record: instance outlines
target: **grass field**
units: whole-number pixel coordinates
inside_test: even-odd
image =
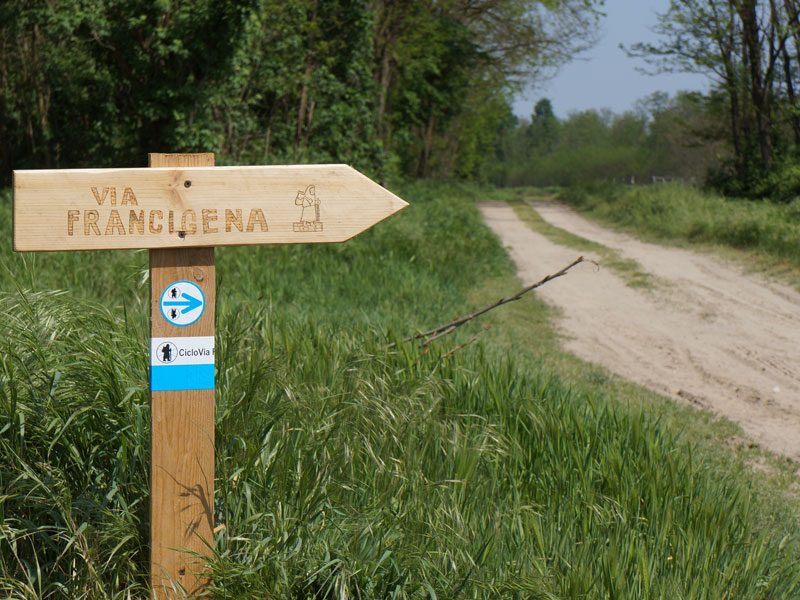
[[[793,598],[800,593],[800,552],[796,500],[784,490],[792,466],[769,477],[751,471],[746,453],[728,452],[713,440],[735,432],[706,413],[677,407],[558,352],[548,309],[531,295],[436,343],[429,352],[401,339],[519,289],[508,257],[481,223],[473,201],[491,194],[472,187],[426,183],[397,190],[412,206],[346,245],[218,248],[216,521],[226,525],[215,540],[211,597],[232,599],[413,598],[664,598]],[[12,255],[10,247],[10,194],[0,195],[0,257],[0,598],[147,598],[147,508],[149,416],[147,383],[148,289],[145,251]],[[489,323],[495,328],[449,357],[447,352]]]
[[[726,198],[691,187],[676,184],[634,187],[604,184],[567,189],[558,197],[595,219],[657,241],[702,246],[741,262],[755,270],[787,280],[796,287],[800,285],[800,199],[787,203]]]

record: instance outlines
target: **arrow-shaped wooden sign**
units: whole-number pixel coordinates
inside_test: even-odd
[[[138,248],[166,248],[235,245],[339,242],[347,240],[407,206],[406,202],[347,165],[300,165],[292,166],[151,168],[133,169],[24,170],[14,172],[14,249],[18,251],[48,251]]]
[[[150,381],[151,402],[151,457],[150,553],[152,591],[155,598],[185,598],[200,595],[209,578],[202,557],[209,555],[214,544],[214,355],[215,283],[214,246],[231,245],[342,242],[406,207],[407,203],[347,165],[314,165],[242,167],[214,167],[214,154],[150,154],[150,168],[14,171],[14,249],[18,251],[50,251],[149,248],[151,296]]]

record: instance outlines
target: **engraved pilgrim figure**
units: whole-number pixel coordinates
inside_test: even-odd
[[[302,207],[302,210],[299,222],[294,222],[293,227],[294,231],[307,231],[311,232],[318,231],[322,231],[322,224],[320,220],[320,199],[316,195],[315,185],[308,185],[304,191],[298,191],[295,200],[295,204]]]

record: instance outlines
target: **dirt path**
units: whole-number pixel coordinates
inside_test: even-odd
[[[584,359],[602,365],[619,375],[670,397],[682,399],[725,416],[740,425],[762,447],[800,461],[800,293],[744,274],[738,269],[706,255],[639,242],[629,236],[604,229],[557,203],[532,205],[548,223],[617,250],[623,257],[637,260],[643,268],[667,283],[656,290],[630,289],[613,271],[584,264],[536,291],[542,298],[561,309],[562,316],[558,323],[567,350]],[[509,205],[485,204],[480,207],[486,221],[508,249],[524,282],[533,282],[567,264],[581,253],[555,244],[518,220]]]

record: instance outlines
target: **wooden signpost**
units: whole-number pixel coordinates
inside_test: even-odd
[[[150,154],[150,168],[122,169],[33,170],[14,172],[13,242],[15,251],[51,251],[150,248],[151,316],[150,380],[151,400],[151,580],[155,598],[193,597],[208,583],[200,557],[207,556],[213,546],[214,470],[214,345],[215,285],[214,246],[227,245],[343,242],[407,206],[404,201],[346,165],[243,167],[214,167],[214,154]]]

